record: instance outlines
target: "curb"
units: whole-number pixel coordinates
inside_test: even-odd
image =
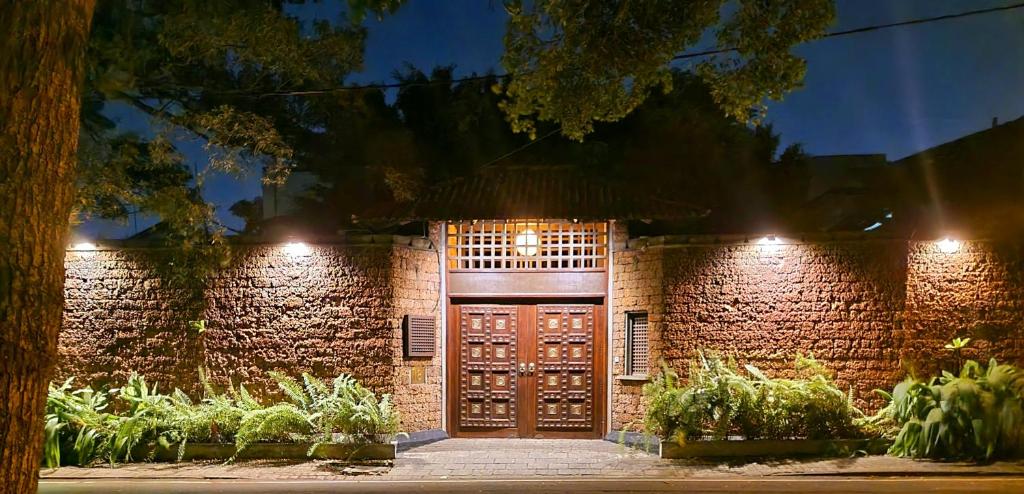
[[[878,471],[856,472],[808,472],[802,473],[798,472],[766,475],[766,477],[880,477],[1020,477],[1024,478],[1024,470],[1017,472],[998,471],[988,472],[974,470],[968,471],[944,471],[940,472],[932,471]]]
[[[629,476],[578,475],[498,477],[440,476],[431,479],[413,478],[389,478],[385,475],[361,475],[330,477],[279,478],[269,477],[217,476],[162,476],[140,477],[96,476],[78,476],[40,477],[39,481],[79,481],[98,480],[102,481],[121,480],[126,481],[221,480],[269,481],[281,482],[342,481],[357,482],[423,480],[446,481],[481,480],[613,480],[620,481],[633,478]],[[734,474],[685,476],[681,477],[651,477],[650,480],[685,480],[689,479],[750,480],[769,478],[775,479],[824,477],[831,478],[847,477],[904,478],[924,477],[935,478],[949,477],[954,478],[960,477],[983,478],[989,477],[1008,478],[1024,478],[1024,472],[981,472],[977,471],[957,472],[889,472],[874,471],[866,472],[791,473],[762,475],[738,475]]]

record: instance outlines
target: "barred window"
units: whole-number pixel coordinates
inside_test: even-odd
[[[447,229],[447,246],[448,266],[451,271],[472,270],[512,271],[519,270],[590,270],[601,271],[606,270],[608,233],[607,223],[568,222],[544,220],[510,220],[506,221],[483,221],[450,223]]]
[[[649,367],[649,346],[648,315],[646,311],[626,312],[625,370],[625,375],[636,376],[648,375]]]

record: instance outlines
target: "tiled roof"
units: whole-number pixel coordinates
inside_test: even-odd
[[[561,166],[497,166],[485,168],[471,176],[457,178],[431,187],[410,205],[398,208],[388,215],[395,219],[438,220],[504,219],[517,218],[602,220],[609,219],[631,220],[644,219],[687,219],[707,214],[704,209],[694,207],[682,201],[656,197],[641,184],[606,180],[585,174],[576,168]]]

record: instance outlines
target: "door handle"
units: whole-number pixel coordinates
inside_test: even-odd
[[[527,371],[526,363],[522,362],[520,362],[519,367],[519,372],[520,376],[525,376]]]
[[[535,363],[531,362],[532,363],[529,363],[528,371],[529,375],[533,375],[535,371],[536,365],[535,367]]]

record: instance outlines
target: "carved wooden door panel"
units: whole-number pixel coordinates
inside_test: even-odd
[[[484,305],[467,305],[459,307],[458,390],[458,426],[461,431],[480,431],[483,435],[518,436],[519,416],[519,387],[516,365],[519,358],[518,348],[520,335],[518,306]]]
[[[587,304],[491,305],[451,305],[448,347],[449,411],[450,433],[455,436],[474,437],[495,437],[600,438],[604,430],[605,343],[601,305]]]
[[[536,311],[536,347],[534,353],[537,364],[534,386],[536,397],[535,408],[536,414],[535,435],[542,435],[546,432],[577,432],[586,434],[595,431],[595,414],[599,412],[595,397],[597,376],[595,366],[598,356],[595,341],[597,325],[594,305],[538,305]]]

